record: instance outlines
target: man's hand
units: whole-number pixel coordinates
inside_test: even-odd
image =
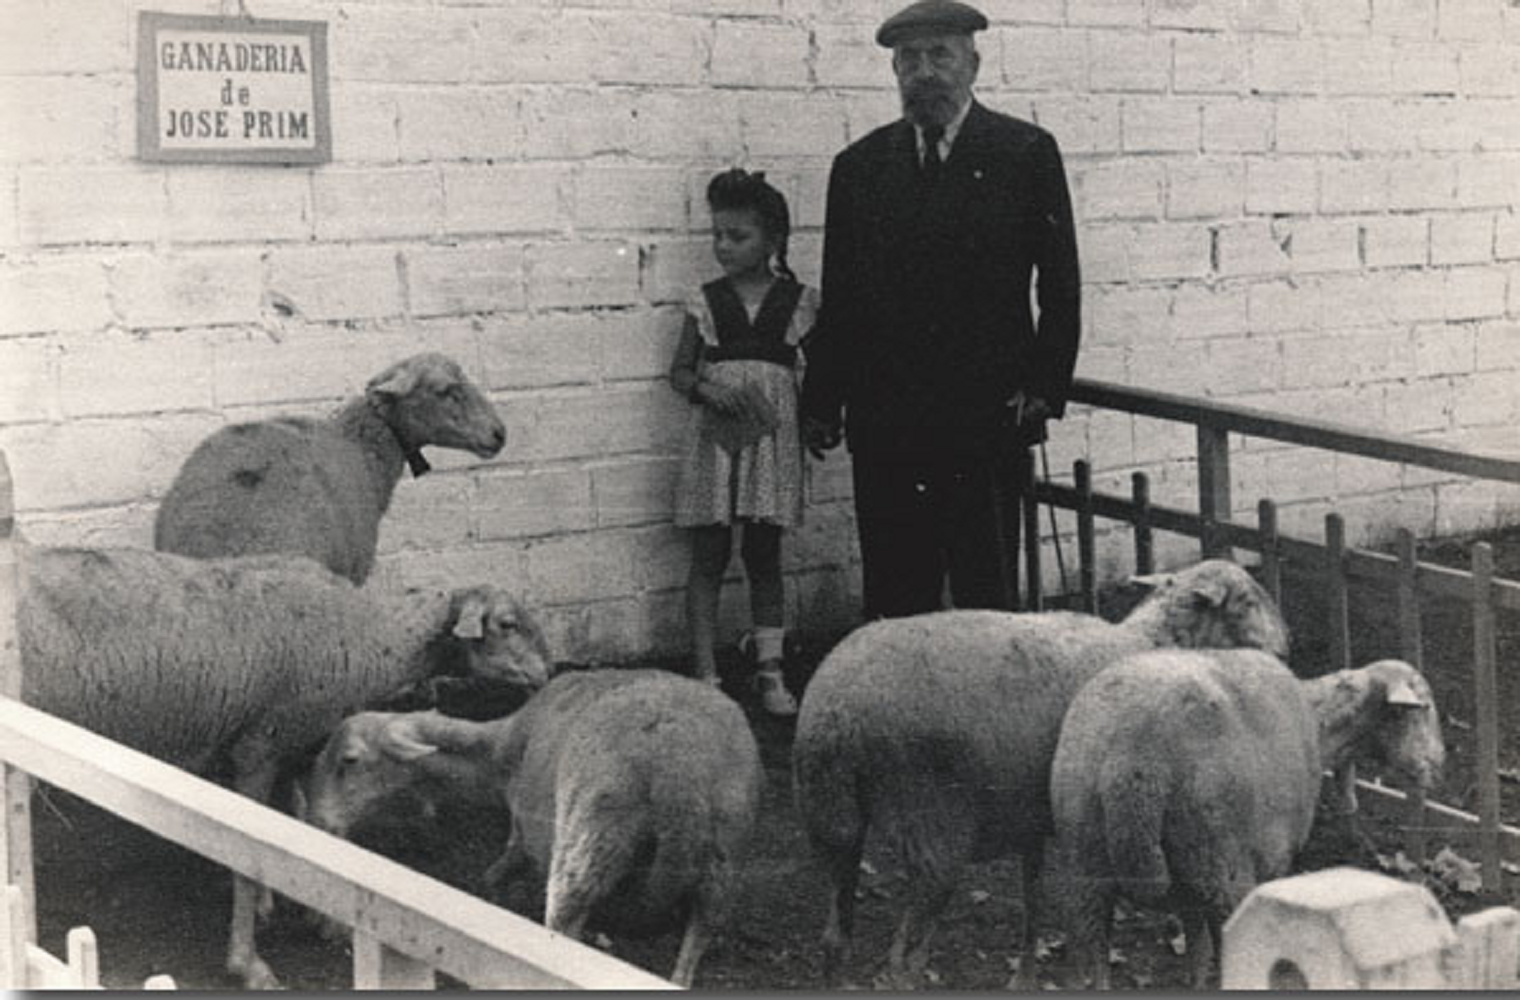
[[[843,438],[842,430],[837,422],[824,421],[815,417],[804,417],[801,430],[804,445],[811,456],[817,460],[824,460],[826,452],[838,446]]]
[[[1018,390],[1004,403],[1009,412],[1011,426],[1018,427],[1043,421],[1050,417],[1051,411],[1048,405],[1042,397]]]

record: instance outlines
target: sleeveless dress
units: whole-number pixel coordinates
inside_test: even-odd
[[[802,358],[798,346],[816,320],[819,301],[816,289],[778,276],[752,317],[726,278],[710,282],[686,303],[687,313],[694,318],[702,343],[701,378],[764,395],[776,417],[774,428],[736,450],[720,425],[722,419],[705,406],[693,405],[686,432],[675,502],[675,525],[687,527],[733,523],[738,520],[756,520],[788,528],[801,523],[803,507],[803,461],[798,422],[798,388]]]

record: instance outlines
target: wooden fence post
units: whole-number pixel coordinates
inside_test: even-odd
[[[1150,504],[1148,478],[1144,472],[1134,472],[1132,476],[1132,498],[1135,506],[1134,533],[1136,575],[1147,575],[1154,572],[1154,549],[1153,532],[1150,521]]]
[[[1423,670],[1420,614],[1418,603],[1418,562],[1414,535],[1408,528],[1399,528],[1396,534],[1396,551],[1399,563],[1397,596],[1401,657],[1419,670]],[[1422,865],[1426,858],[1426,801],[1423,789],[1415,788],[1409,795],[1410,806],[1404,829],[1405,848],[1411,860]]]
[[[1325,518],[1326,559],[1325,572],[1330,639],[1328,667],[1330,671],[1339,671],[1351,668],[1351,649],[1349,615],[1349,584],[1346,565],[1344,520],[1339,513],[1331,512]],[[1354,762],[1346,764],[1335,773],[1339,805],[1349,813],[1355,812],[1357,807],[1356,786],[1357,769]]]
[[[431,966],[387,947],[384,943],[363,931],[355,929],[353,933],[353,986],[355,990],[432,990],[436,988],[436,974]]]
[[[37,940],[30,809],[31,783],[29,774],[9,766],[0,764],[0,858],[3,862],[6,883],[19,887],[22,897],[21,932],[28,943]],[[14,509],[13,482],[5,455],[0,451],[0,696],[21,700],[22,684],[17,613],[19,598],[19,577],[14,536]]]
[[[1281,559],[1277,511],[1274,500],[1263,498],[1258,503],[1258,524],[1260,539],[1262,562],[1263,584],[1275,603],[1281,606]]]
[[[1499,834],[1500,814],[1500,786],[1498,770],[1498,704],[1494,618],[1492,600],[1493,556],[1489,543],[1477,543],[1472,552],[1472,595],[1477,743],[1477,757],[1482,877],[1485,890],[1498,892],[1502,887],[1502,876]]]
[[[1024,485],[1023,492],[1023,533],[1026,558],[1024,611],[1043,611],[1039,525],[1039,505],[1036,497],[1037,479],[1035,473],[1035,464],[1032,458],[1023,464]]]
[[[1095,532],[1091,475],[1089,464],[1084,459],[1074,462],[1074,481],[1078,496],[1077,509],[1077,525],[1079,560],[1079,573],[1082,611],[1096,615],[1098,611],[1096,577]]]
[[[1202,521],[1200,542],[1202,557],[1209,558],[1227,554],[1229,547],[1222,544],[1214,528],[1218,523],[1229,519],[1231,512],[1231,493],[1228,431],[1201,424],[1197,425],[1197,446],[1199,510]]]

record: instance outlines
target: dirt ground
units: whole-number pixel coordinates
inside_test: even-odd
[[[33,804],[41,944],[60,955],[67,928],[88,923],[98,935],[104,980],[110,988],[135,988],[149,975],[167,971],[183,989],[234,989],[239,985],[223,972],[231,879],[216,866],[51,788]],[[823,872],[812,860],[792,806],[788,768],[792,724],[760,716],[747,706],[763,755],[767,778],[761,820],[731,929],[710,951],[698,974],[697,989],[818,989],[821,983],[820,935],[826,902]],[[996,990],[1007,984],[1022,910],[1016,865],[1003,860],[969,868],[946,918],[925,985],[942,989]],[[1441,704],[1449,757],[1445,781],[1431,798],[1471,810],[1475,803],[1472,763],[1471,627],[1462,609],[1436,604],[1424,610],[1426,669]],[[370,831],[361,841],[465,890],[505,842],[504,818],[486,811],[456,809],[433,826]],[[303,990],[344,989],[352,982],[346,945],[324,940],[288,905],[260,933],[261,950],[288,986]],[[1174,948],[1172,923],[1161,913],[1123,911],[1117,927],[1116,987],[1182,989],[1187,961]],[[867,850],[872,872],[864,879],[857,921],[855,981],[868,984],[884,957],[902,881],[894,859]],[[1307,677],[1325,670],[1324,606],[1312,581],[1292,573],[1285,612],[1294,631],[1293,669]],[[1355,662],[1397,653],[1387,596],[1370,595],[1353,602]],[[1300,863],[1305,870],[1343,863],[1376,864],[1375,857],[1330,825],[1318,829]],[[601,942],[618,956],[663,975],[673,965],[678,934],[647,940],[614,939]],[[1456,891],[1443,880],[1412,873],[1430,884],[1453,917],[1502,901]],[[1520,580],[1520,529],[1493,536],[1500,576]],[[1501,616],[1498,632],[1500,665],[1520,659],[1520,622]],[[1059,944],[1040,967],[1042,986],[1074,986],[1059,959]],[[1399,848],[1398,831],[1387,824],[1368,825],[1377,852],[1391,857]],[[1502,739],[1501,766],[1520,767],[1520,726],[1510,726]],[[1459,541],[1428,547],[1425,557],[1464,565],[1466,546]],[[1520,695],[1520,674],[1500,670],[1500,704],[1515,704]],[[1132,593],[1105,594],[1102,613],[1117,618],[1134,600]],[[792,664],[799,685],[824,649],[804,648]],[[1520,789],[1505,782],[1505,817],[1520,820]],[[532,895],[516,891],[501,901],[535,917]]]

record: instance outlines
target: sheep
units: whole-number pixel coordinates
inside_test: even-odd
[[[538,626],[510,594],[488,587],[382,596],[353,584],[303,556],[259,556],[203,561],[172,554],[130,549],[41,548],[18,546],[21,588],[18,615],[24,702],[188,770],[225,778],[241,793],[268,803],[277,775],[330,733],[344,716],[403,685],[437,673],[468,674],[533,687],[546,681],[548,654]],[[255,948],[255,883],[236,877],[227,967],[253,989],[278,982]]]
[[[823,862],[834,889],[823,935],[825,977],[833,987],[850,959],[855,887],[868,831],[875,829],[904,863],[910,877],[909,895],[889,952],[888,979],[899,988],[917,980],[928,960],[931,939],[960,869],[969,860],[1017,853],[1022,859],[1025,910],[1020,976],[1026,985],[1032,975],[1037,881],[1050,828],[1048,770],[1065,708],[1081,684],[1105,665],[1128,652],[1163,646],[1254,646],[1285,653],[1288,631],[1270,597],[1239,566],[1213,559],[1167,578],[1119,625],[1076,612],[1015,613],[989,610],[950,610],[868,623],[849,635],[825,657],[806,691],[795,734],[793,768],[797,804],[814,851]]]
[[[1258,651],[1168,651],[1137,654],[1098,674],[1072,699],[1052,765],[1051,796],[1056,828],[1055,855],[1071,917],[1073,949],[1100,989],[1108,988],[1108,935],[1114,900],[1121,895],[1143,905],[1171,905],[1180,911],[1191,957],[1194,987],[1203,988],[1211,970],[1201,928],[1207,926],[1217,958],[1223,922],[1257,883],[1283,876],[1310,835],[1323,773],[1362,757],[1401,771],[1427,790],[1442,771],[1444,748],[1431,689],[1414,667],[1391,659],[1301,682],[1275,657]]]
[[[273,553],[303,553],[356,583],[363,583],[373,568],[380,520],[389,506],[405,461],[417,477],[430,469],[420,450],[427,445],[467,450],[484,459],[496,455],[506,443],[505,427],[491,405],[452,360],[438,353],[422,353],[396,363],[370,380],[363,396],[349,402],[327,421],[288,417],[237,424],[220,429],[201,442],[179,470],[155,517],[154,548],[197,558]]]
[[[579,939],[589,918],[625,930],[656,932],[686,922],[671,979],[688,987],[711,936],[726,918],[742,851],[754,824],[763,779],[756,742],[739,707],[709,685],[655,669],[606,669],[560,673],[511,717],[475,723],[430,712],[358,714],[345,720],[319,754],[307,783],[307,820],[342,836],[386,796],[419,783],[454,787],[473,801],[502,804],[510,810],[511,830],[504,852],[482,875],[487,888],[530,868],[547,877],[545,925]]]

